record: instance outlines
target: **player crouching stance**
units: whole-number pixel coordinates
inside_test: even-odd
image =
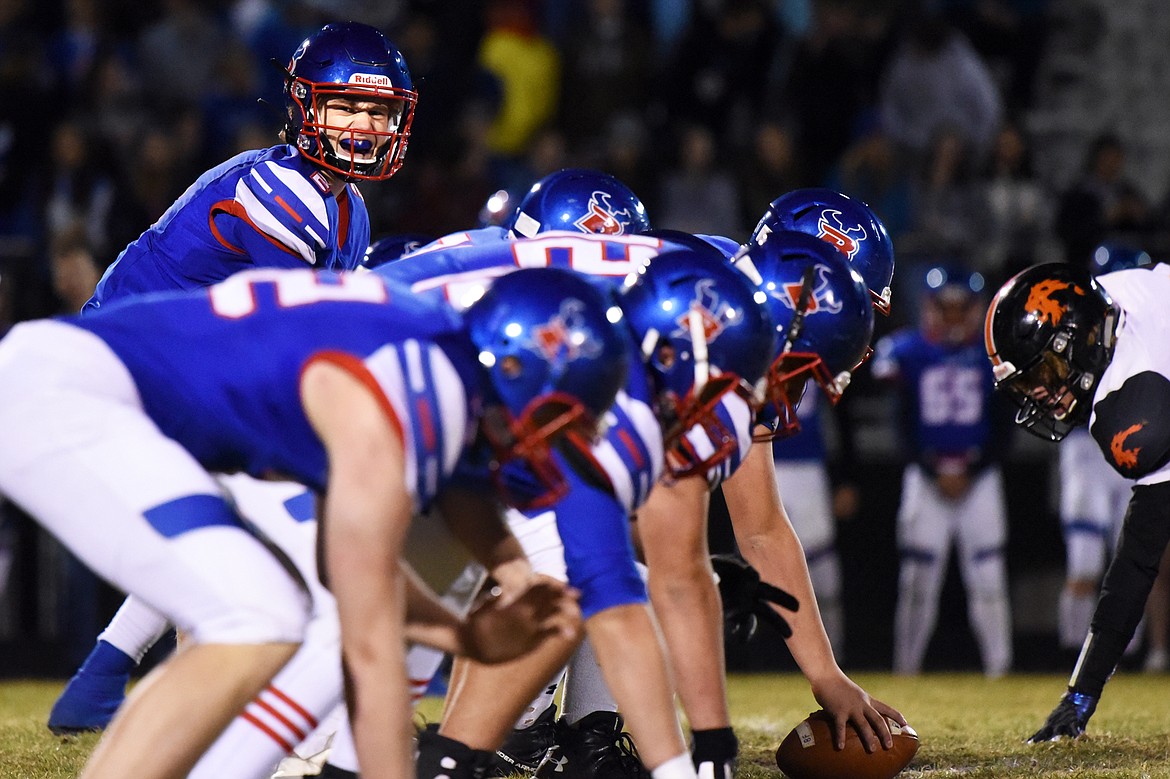
[[[152,296],[90,316],[19,324],[0,344],[0,489],[115,587],[143,597],[190,637],[190,642],[135,689],[83,771],[84,778],[185,776],[205,748],[297,649],[309,614],[305,588],[268,544],[240,521],[209,472],[238,472],[296,480],[323,496],[322,575],[337,599],[355,740],[367,777],[405,777],[413,771],[402,639],[411,638],[495,661],[517,656],[549,633],[570,631],[576,612],[562,587],[546,582],[534,587],[520,564],[498,604],[465,623],[441,609],[398,558],[412,513],[444,494],[456,469],[477,458],[529,478],[532,497],[561,489],[561,475],[549,460],[550,446],[563,435],[590,439],[627,375],[627,344],[602,296],[573,273],[543,269],[516,272],[461,316],[420,302],[375,277],[292,271],[251,271],[197,293]],[[537,329],[558,327],[568,340],[558,349],[535,337]],[[501,533],[495,551],[518,550],[511,538]],[[580,314],[569,324],[558,318],[565,304]],[[567,344],[591,343],[586,353]]]
[[[1027,740],[1031,743],[1081,737],[1107,683],[1135,632],[1170,537],[1170,435],[1165,410],[1170,402],[1170,326],[1164,304],[1170,292],[1170,267],[1164,264],[1092,276],[1063,263],[1037,265],[1020,272],[999,290],[988,311],[985,330],[987,352],[996,378],[996,388],[1006,391],[1019,407],[1015,422],[1046,440],[1061,441],[1077,427],[1085,424],[1113,469],[1135,483],[1116,549],[1106,573],[1088,633],[1065,694],[1042,727]]]

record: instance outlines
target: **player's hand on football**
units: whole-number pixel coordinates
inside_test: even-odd
[[[1096,697],[1070,691],[1065,693],[1042,727],[1038,731],[1028,738],[1026,743],[1033,744],[1052,741],[1058,741],[1064,738],[1074,739],[1080,737],[1085,731],[1087,724],[1095,709],[1097,702]]]
[[[505,662],[527,653],[549,636],[559,635],[568,640],[576,639],[582,628],[582,615],[577,601],[578,593],[561,582],[546,576],[537,574],[532,576],[529,584],[523,591],[509,597],[496,590],[476,604],[466,617],[461,629],[461,637],[465,656],[486,664]]]
[[[881,701],[873,698],[843,673],[838,671],[829,678],[812,685],[814,697],[824,710],[832,717],[835,743],[838,749],[844,747],[848,727],[853,727],[857,732],[867,752],[871,753],[880,748],[888,749],[894,744],[886,717],[902,725],[907,725],[905,717],[897,710]]]
[[[792,636],[792,629],[786,620],[773,608],[772,603],[793,613],[799,609],[799,603],[795,597],[781,589],[761,580],[757,571],[745,561],[736,555],[723,554],[711,556],[712,566],[718,578],[718,586],[723,606],[725,627],[729,635],[745,644],[753,636],[760,620],[772,625],[786,639]]]

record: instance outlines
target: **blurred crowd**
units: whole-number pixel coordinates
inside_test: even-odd
[[[1103,134],[1086,151],[1084,169],[1069,191],[1057,191],[1033,170],[1026,120],[1046,32],[1047,0],[523,0],[390,0],[172,0],[148,5],[118,0],[0,1],[0,82],[7,97],[0,109],[0,247],[8,320],[73,309],[92,273],[76,258],[88,252],[98,274],[204,170],[239,151],[279,142],[282,66],[301,39],[324,22],[352,17],[383,28],[404,52],[421,95],[407,164],[389,184],[364,186],[375,235],[408,232],[436,236],[475,225],[490,194],[503,190],[515,196],[545,173],[571,165],[603,168],[639,193],[657,227],[744,237],[772,198],[798,186],[831,186],[868,202],[886,222],[901,259],[947,254],[998,280],[1013,269],[1061,254],[1082,260],[1109,231],[1167,234],[1167,209],[1126,181],[1125,149],[1116,135]]]

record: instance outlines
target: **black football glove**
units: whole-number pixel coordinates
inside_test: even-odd
[[[787,592],[761,580],[757,571],[745,561],[736,555],[712,555],[711,562],[718,579],[718,585],[723,606],[725,630],[728,635],[745,644],[753,637],[760,619],[771,625],[786,639],[792,636],[792,630],[788,622],[769,604],[775,604],[793,613],[799,609],[799,601]]]
[[[1043,727],[1027,739],[1027,743],[1032,744],[1060,740],[1064,738],[1074,739],[1080,737],[1085,731],[1087,724],[1095,709],[1098,698],[1087,694],[1070,691],[1064,694],[1056,707],[1048,717]]]

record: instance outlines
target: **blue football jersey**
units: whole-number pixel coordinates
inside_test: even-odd
[[[118,355],[134,379],[146,411],[163,433],[180,443],[209,470],[292,479],[316,490],[324,490],[327,478],[326,453],[304,414],[299,393],[301,371],[313,360],[329,360],[347,369],[377,392],[401,431],[407,462],[407,482],[420,508],[433,498],[474,436],[480,393],[473,349],[458,315],[447,306],[433,306],[375,276],[264,269],[239,274],[219,284],[195,292],[142,295],[102,311],[65,320],[98,336]]]
[[[105,273],[84,309],[88,313],[116,300],[141,293],[193,289],[215,283],[239,271],[259,267],[346,270],[357,268],[369,243],[370,231],[367,209],[356,187],[349,183],[337,198],[331,194],[329,182],[323,173],[292,146],[282,145],[243,153],[203,173],[152,227],[127,247]]]
[[[801,428],[795,435],[777,439],[773,443],[773,457],[776,462],[813,461],[823,462],[827,456],[820,416],[821,405],[824,397],[817,383],[811,380],[806,383],[804,393],[800,403],[797,407],[797,416]]]
[[[546,232],[532,239],[507,240],[503,231],[497,231],[494,241],[485,237],[493,228],[475,231],[485,239],[477,243],[459,241],[440,247],[442,239],[397,261],[377,267],[374,273],[411,287],[414,293],[445,301],[460,311],[479,297],[492,279],[521,267],[562,267],[586,273],[608,289],[618,285],[629,274],[670,245],[655,238],[636,236],[601,236],[567,232]],[[605,418],[606,436],[593,447],[593,457],[609,479],[612,491],[629,513],[643,503],[663,470],[662,431],[652,410],[652,393],[646,371],[630,370],[626,385]],[[633,365],[643,364],[639,354],[630,355]]]
[[[929,341],[917,328],[907,328],[880,339],[875,352],[873,372],[876,378],[896,381],[899,388],[902,432],[914,460],[958,457],[972,463],[984,457],[993,426],[991,410],[994,390],[994,379],[982,342],[975,342],[954,346]]]

